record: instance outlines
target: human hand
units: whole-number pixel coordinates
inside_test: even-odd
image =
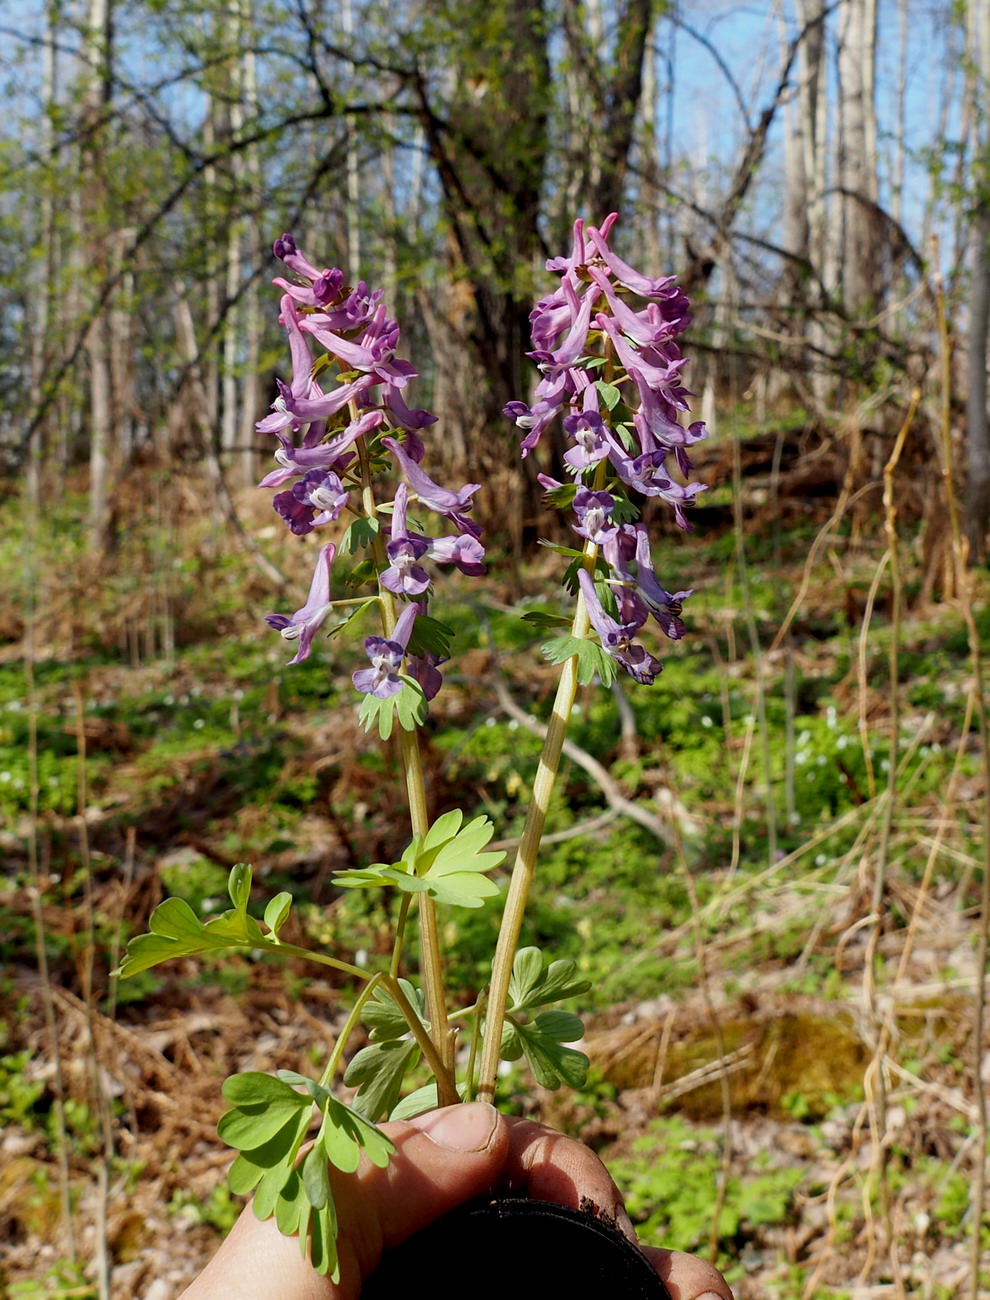
[[[530,1120],[507,1119],[485,1104],[473,1103],[429,1112],[409,1122],[382,1124],[397,1151],[384,1170],[365,1162],[353,1176],[330,1169],[339,1221],[340,1282],[319,1276],[300,1253],[298,1241],[281,1235],[273,1219],[258,1221],[248,1206],[210,1264],[180,1298],[186,1300],[359,1300],[362,1282],[375,1270],[385,1250],[393,1248],[457,1206],[492,1192],[513,1193],[578,1208],[591,1202],[634,1242],[636,1237],[617,1188],[598,1158],[583,1145]],[[733,1300],[720,1274],[708,1263],[682,1252],[644,1248],[674,1300]]]

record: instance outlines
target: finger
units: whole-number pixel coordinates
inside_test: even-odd
[[[634,1244],[638,1242],[618,1189],[598,1157],[582,1144],[532,1121],[509,1119],[509,1151],[503,1170],[501,1190],[525,1195],[533,1199],[555,1202],[575,1209],[590,1210],[600,1217],[613,1222]]]
[[[375,1270],[385,1249],[400,1243],[461,1203],[484,1194],[499,1177],[508,1149],[508,1133],[504,1119],[490,1106],[472,1102],[429,1113],[407,1123],[382,1124],[397,1150],[386,1169],[378,1169],[365,1160],[353,1176],[330,1170],[338,1216],[339,1283],[318,1275],[300,1249],[299,1239],[282,1236],[273,1219],[258,1221],[248,1206],[213,1259],[183,1296],[181,1300],[273,1300],[358,1300],[363,1281]]]
[[[670,1291],[671,1300],[733,1300],[732,1292],[718,1270],[708,1262],[684,1252],[648,1247],[640,1247]]]
[[[460,1204],[485,1194],[498,1179],[508,1152],[509,1140],[505,1120],[489,1105],[472,1102],[430,1112],[408,1122],[380,1126],[396,1145],[396,1153],[384,1170],[365,1164],[353,1178],[334,1176],[334,1192],[339,1214],[340,1300],[359,1296],[361,1282],[373,1272],[385,1250],[396,1246]]]

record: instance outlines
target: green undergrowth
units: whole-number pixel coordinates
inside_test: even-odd
[[[767,561],[767,531],[750,539],[748,583],[739,582],[732,536],[694,537],[691,550],[657,569],[670,585],[699,588],[685,609],[687,638],[664,646],[665,671],[650,690],[623,678],[614,689],[583,688],[572,716],[571,740],[605,769],[623,795],[662,822],[663,838],[622,816],[597,824],[606,804],[600,785],[567,757],[546,829],[563,840],[547,844],[523,938],[575,959],[592,980],[596,1008],[691,987],[698,977],[691,944],[666,942],[691,921],[687,871],[693,876],[705,940],[748,929],[756,907],[770,920],[724,954],[723,967],[742,981],[755,964],[787,966],[804,959],[794,987],[827,992],[831,969],[805,948],[817,900],[842,887],[848,855],[886,784],[892,746],[884,708],[890,628],[876,610],[865,660],[871,701],[865,741],[859,719],[856,618],[872,575],[870,555],[838,587],[824,570],[795,623],[790,669],[783,652],[757,658],[749,651],[749,616],[764,647],[787,611],[809,538],[792,529],[773,542],[792,567],[778,575]],[[318,640],[308,663],[290,669],[291,650],[263,624],[263,613],[295,602],[272,596],[244,556],[217,550],[216,530],[195,519],[170,540],[177,562],[169,571],[176,620],[174,656],[134,655],[134,645],[99,636],[126,584],[123,569],[98,587],[75,653],[46,653],[35,666],[38,813],[67,906],[79,899],[78,840],[72,826],[84,774],[98,878],[119,874],[129,827],[162,886],[204,906],[222,902],[225,864],[251,860],[259,893],[288,888],[298,897],[300,923],[329,942],[377,954],[385,943],[395,904],[369,893],[338,899],[331,872],[400,853],[409,835],[394,805],[398,761],[359,731],[349,678],[371,621],[349,639]],[[532,793],[540,739],[501,710],[490,677],[497,670],[515,703],[545,723],[553,694],[526,611],[565,611],[566,599],[554,580],[513,607],[480,604],[458,579],[439,613],[455,633],[447,685],[423,734],[424,759],[437,814],[463,801],[467,813],[487,813],[504,841],[518,836]],[[964,705],[969,659],[959,616],[936,609],[902,626],[899,647],[902,723],[897,752],[901,815],[922,812],[944,786]],[[23,846],[31,795],[29,705],[23,665],[11,658],[0,664],[0,816],[15,858],[5,889],[26,881]],[[487,973],[497,916],[489,908],[443,917],[453,986],[475,990]],[[28,957],[32,928],[25,913],[4,939],[5,958]],[[782,880],[769,879],[755,901],[744,886],[789,854],[794,861]],[[773,920],[774,889],[788,890],[804,907]],[[306,840],[314,825],[334,825],[334,852]],[[63,544],[73,525],[57,510],[46,537]],[[166,541],[146,522],[138,546],[158,555]],[[959,879],[965,868],[951,854],[938,864],[944,879]],[[903,871],[915,879],[925,864],[918,855],[904,855]],[[976,770],[972,747],[961,759],[964,779]],[[97,932],[109,940],[112,918],[97,915]],[[80,771],[79,727],[86,733],[85,771]],[[67,560],[83,565],[74,534]],[[990,637],[990,612],[980,610],[981,628]]]
[[[645,1133],[634,1141],[628,1156],[609,1159],[610,1170],[624,1196],[628,1211],[644,1244],[657,1245],[677,1241],[679,1249],[706,1253],[709,1241],[714,1192],[719,1182],[722,1164],[721,1136],[716,1129],[692,1126],[676,1115],[653,1122]],[[719,1262],[731,1280],[733,1260],[766,1229],[794,1222],[794,1195],[804,1176],[803,1170],[766,1152],[750,1164],[744,1175],[730,1176],[718,1223]]]

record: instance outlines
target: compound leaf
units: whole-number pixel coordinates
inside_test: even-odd
[[[344,1077],[344,1085],[357,1087],[354,1103],[355,1109],[372,1122],[388,1116],[398,1103],[405,1075],[420,1059],[420,1048],[414,1040],[392,1039],[382,1042],[369,1044],[355,1055],[349,1064]]]
[[[592,985],[588,979],[576,978],[576,962],[572,959],[559,959],[548,963],[540,949],[535,947],[518,949],[514,962],[509,988],[511,1011],[516,1012],[532,1009],[587,992]]]

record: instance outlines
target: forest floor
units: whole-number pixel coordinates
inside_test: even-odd
[[[904,522],[899,623],[876,516],[836,519],[831,502],[803,507],[771,528],[755,473],[741,531],[716,498],[694,539],[669,551],[672,585],[700,589],[686,609],[689,630],[654,689],[583,693],[571,738],[605,770],[610,785],[571,762],[550,818],[551,844],[527,937],[577,961],[595,984],[583,1009],[592,1076],[577,1094],[545,1092],[516,1067],[502,1080],[504,1105],[576,1134],[598,1151],[623,1189],[644,1241],[714,1254],[741,1300],[966,1296],[972,1293],[975,1162],[981,1146],[975,1062],[990,1076],[990,1041],[974,1042],[985,785],[973,710],[975,681],[960,604],[941,595],[915,524]],[[336,688],[311,664],[286,670],[284,648],[257,620],[271,608],[301,604],[308,551],[277,541],[248,498],[238,502],[248,533],[294,579],[284,599],[194,506],[196,485],[173,475],[143,531],[128,533],[127,555],[95,574],[73,549],[80,506],[68,500],[36,554],[37,612],[27,642],[25,584],[13,561],[23,537],[11,504],[0,632],[0,844],[7,860],[0,896],[0,1297],[97,1297],[94,1276],[105,1270],[114,1299],[172,1300],[207,1260],[239,1208],[223,1184],[230,1155],[216,1134],[222,1078],[235,1070],[319,1069],[349,1008],[341,985],[294,961],[281,968],[250,958],[176,962],[122,983],[107,980],[124,944],[168,892],[207,912],[220,906],[227,869],[239,860],[255,863],[257,901],[291,885],[297,936],[387,952],[388,909],[333,887],[332,871],[400,852],[405,840],[389,791],[396,764],[358,729],[344,648]],[[539,747],[515,714],[546,717],[551,678],[520,615],[534,603],[503,586],[482,605],[456,586],[448,619],[462,644],[427,731],[426,765],[437,813],[459,801],[492,815],[508,843],[520,829]],[[452,987],[471,996],[490,947],[492,920],[449,918]],[[30,702],[36,702],[39,815],[29,818]],[[990,640],[987,574],[976,576],[979,633]],[[627,820],[617,793],[666,828]],[[986,1294],[990,1228],[981,1226]],[[523,592],[534,590],[545,569],[523,575]]]

